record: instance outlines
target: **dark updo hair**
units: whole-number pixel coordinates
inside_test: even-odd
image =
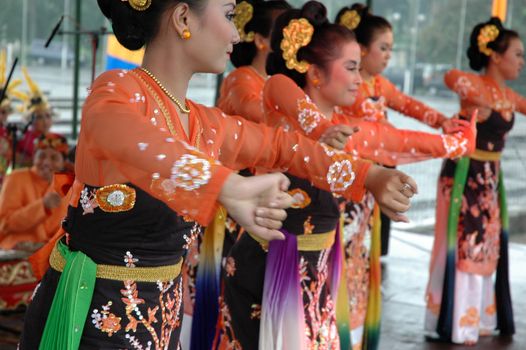
[[[519,34],[515,31],[504,28],[501,21],[498,17],[492,17],[489,21],[477,24],[472,31],[470,38],[470,45],[467,51],[467,55],[469,60],[469,64],[472,69],[476,71],[479,71],[487,67],[490,61],[490,57],[480,51],[478,44],[478,37],[482,28],[487,25],[494,25],[499,29],[499,34],[495,40],[487,44],[487,47],[495,52],[502,54],[508,49],[511,39],[520,38]]]
[[[342,8],[338,13],[335,20],[335,23],[339,24],[342,16],[348,11],[355,11],[360,15],[361,19],[357,27],[353,30],[356,36],[356,40],[365,47],[368,47],[374,40],[376,35],[385,31],[392,31],[392,24],[383,17],[374,15],[370,12],[369,7],[360,3],[356,3],[351,6]]]
[[[204,7],[207,0],[187,0],[183,1],[171,0],[152,0],[151,5],[144,11],[138,11],[133,9],[127,1],[115,0],[97,0],[99,6],[102,12],[112,23],[113,32],[120,44],[130,50],[137,50],[141,48],[152,40],[158,32],[160,23],[161,16],[167,9],[176,5],[181,2],[187,3],[193,10],[199,11]]]
[[[298,61],[306,60],[309,64],[314,64],[325,70],[327,70],[331,62],[340,57],[341,51],[343,44],[356,41],[355,37],[352,31],[342,26],[330,23],[327,18],[327,10],[322,3],[315,1],[309,1],[300,9],[295,9],[289,10],[278,17],[272,34],[271,43],[271,47],[272,51],[267,59],[266,68],[268,74],[283,74],[294,80],[299,87],[304,88],[306,84],[306,73],[301,73],[295,70],[288,69],[282,55],[281,42],[283,38],[283,30],[289,23],[293,19],[305,18],[314,26],[314,32],[312,38],[309,44],[298,51],[297,56]]]
[[[246,33],[253,32],[261,35],[266,38],[270,36],[275,14],[292,8],[285,0],[274,0],[266,1],[260,0],[258,1],[248,1],[253,7],[253,17],[246,25],[244,29]],[[257,53],[257,49],[254,41],[251,42],[241,42],[235,45],[231,57],[232,64],[236,67],[251,65]]]

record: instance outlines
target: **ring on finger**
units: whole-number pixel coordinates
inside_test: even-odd
[[[405,183],[400,191],[400,192],[404,193],[404,191],[408,190],[412,191],[413,190],[411,185],[409,183]]]

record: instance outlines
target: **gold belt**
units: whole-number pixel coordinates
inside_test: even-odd
[[[474,153],[472,153],[469,157],[472,159],[480,161],[499,161],[501,158],[501,152],[497,152],[487,151],[476,149]]]
[[[170,265],[155,267],[128,267],[112,265],[97,264],[96,273],[96,278],[108,279],[122,281],[132,280],[139,282],[144,282],[171,281],[180,275],[182,266],[182,258],[181,261],[174,265]],[[57,271],[62,272],[64,269],[66,261],[57,248],[55,246],[49,258],[50,266]]]
[[[318,234],[298,235],[297,238],[298,251],[319,251],[331,248],[334,243],[336,231],[332,229],[332,231],[324,233]],[[264,240],[249,233],[250,236],[261,245],[264,250],[268,250],[268,241]]]

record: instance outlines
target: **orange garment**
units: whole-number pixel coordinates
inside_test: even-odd
[[[386,78],[380,75],[373,76],[372,87],[364,81],[359,88],[357,98],[352,106],[342,107],[343,113],[347,115],[364,118],[370,121],[387,121],[387,108],[390,108],[410,117],[418,120],[434,128],[439,128],[444,120],[447,119],[444,115],[432,108],[427,106],[419,101],[404,94],[392,83]]]
[[[283,75],[277,74],[268,79],[264,89],[264,105],[266,112],[266,118],[268,125],[278,125],[289,129],[291,124],[308,125],[326,128],[333,125],[346,124],[359,127],[360,131],[351,136],[344,150],[358,157],[391,166],[426,160],[434,158],[455,158],[465,154],[474,148],[475,138],[467,129],[465,133],[450,135],[442,135],[406,130],[400,130],[387,123],[380,123],[352,117],[344,114],[342,108],[336,108],[330,120],[323,115],[300,87],[289,78]],[[292,116],[289,110],[296,106],[304,109],[296,115],[303,116],[298,123]],[[286,96],[281,91],[287,91]]]
[[[260,75],[255,69],[250,66],[242,66],[232,71],[223,81],[220,90],[220,96],[216,105],[226,114],[242,116],[245,119],[256,122],[263,122],[262,92],[265,82],[265,78]]]
[[[191,111],[189,115],[189,136],[187,136],[177,115],[176,107],[147,74],[138,69],[129,72],[116,70],[104,73],[94,82],[91,93],[83,107],[82,129],[77,148],[75,168],[76,181],[94,186],[131,182],[165,203],[181,215],[186,215],[205,226],[215,214],[216,201],[223,183],[232,170],[258,166],[270,169],[287,169],[290,173],[311,180],[315,186],[338,193],[350,199],[360,200],[365,190],[364,182],[368,167],[366,163],[345,155],[327,155],[324,147],[295,133],[288,133],[281,129],[274,129],[250,122],[238,117],[229,117],[216,108],[211,108],[188,101]],[[349,181],[349,172],[354,172],[355,180]],[[298,113],[296,108],[289,113]]]
[[[34,168],[23,168],[14,171],[6,177],[0,193],[0,247],[4,249],[12,249],[18,242],[45,242],[49,240],[59,228],[62,220],[66,213],[67,202],[64,198],[61,205],[57,208],[46,211],[43,202],[43,198],[45,194],[54,190],[53,186],[48,182],[37,174]]]
[[[345,151],[354,153],[365,159],[388,166],[393,166],[412,163],[437,158],[449,158],[453,159],[471,153],[475,147],[475,136],[468,128],[463,128],[463,132],[452,134],[436,134],[395,128],[392,124],[373,122],[342,114],[341,110],[337,107],[332,120],[336,124],[345,124],[359,128],[359,131],[351,136],[346,146]]]
[[[504,117],[510,120],[514,111],[526,114],[526,98],[520,95],[508,87],[499,88],[495,82],[489,77],[462,71],[457,69],[454,69],[447,72],[444,77],[444,81],[447,87],[457,93],[460,99],[460,105],[461,107],[460,114],[465,116],[470,114],[475,108],[479,110],[479,121],[485,120],[489,115],[492,110],[499,112]]]

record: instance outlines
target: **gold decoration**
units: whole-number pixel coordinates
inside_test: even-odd
[[[12,94],[20,99],[24,104],[21,110],[24,113],[28,116],[34,113],[44,112],[48,112],[52,114],[52,110],[46,98],[36,83],[32,79],[29,74],[26,67],[22,67],[22,71],[29,89],[28,93],[17,92]]]
[[[339,21],[339,24],[344,26],[349,29],[352,30],[356,29],[360,23],[361,19],[361,17],[356,10],[347,10],[341,17]]]
[[[294,188],[296,189],[289,190],[288,192],[291,197],[292,197],[293,201],[291,208],[296,209],[302,209],[306,207],[311,204],[311,199],[309,195],[306,192],[299,188]]]
[[[157,77],[152,74],[149,70],[143,67],[139,68],[148,75],[171,100],[176,104],[181,111],[182,112],[186,114],[190,113],[190,109],[186,106],[185,106],[174,96],[170,93],[158,79]]]
[[[161,111],[169,131],[172,136],[176,136],[178,135],[172,122],[172,118],[167,107],[166,107],[161,98],[149,83],[143,77],[143,76],[137,73],[135,69],[129,72],[131,72],[139,78],[143,82],[150,93],[159,107]],[[193,145],[196,149],[200,149],[201,132],[198,132],[195,144]],[[200,124],[198,119],[196,119],[197,124],[197,129],[201,130]],[[190,111],[189,107],[187,111]]]
[[[479,51],[487,56],[489,56],[493,53],[492,49],[487,47],[488,44],[492,42],[498,37],[500,32],[496,25],[488,24],[481,28],[480,32],[477,38],[477,42]]]
[[[114,184],[112,185],[104,186],[96,190],[96,200],[99,208],[105,212],[122,212],[131,210],[135,206],[136,194],[135,189],[123,184]]]
[[[188,29],[184,29],[182,33],[181,38],[185,40],[189,40],[191,37],[191,33]]]
[[[314,31],[314,27],[310,24],[308,20],[304,18],[291,20],[287,26],[283,30],[283,38],[281,42],[280,47],[283,52],[283,57],[286,63],[287,69],[295,70],[301,73],[305,73],[309,67],[309,63],[303,60],[298,63],[297,56],[298,51],[309,44],[312,38]]]
[[[235,15],[233,20],[234,24],[238,31],[240,38],[240,42],[254,42],[255,33],[252,31],[248,33],[245,32],[245,26],[249,23],[253,16],[253,7],[249,2],[243,1],[237,5],[235,9]]]
[[[138,11],[143,11],[147,10],[150,6],[151,4],[151,0],[121,0],[124,1],[128,1],[130,6],[135,10]]]
[[[325,233],[321,233],[311,234],[305,235],[305,234],[296,236],[297,242],[297,251],[320,251],[331,248],[335,241],[336,236],[336,231],[334,230]],[[268,251],[269,242],[263,239],[248,232],[253,239],[260,244],[263,250]]]
[[[123,266],[99,264],[97,264],[96,271],[96,277],[98,278],[122,281],[149,282],[155,282],[159,281],[163,282],[167,282],[171,281],[179,276],[181,272],[183,258],[177,264],[154,267],[139,267],[131,268]],[[59,272],[63,272],[66,264],[66,260],[61,254],[56,245],[52,251],[49,260],[51,268]]]

